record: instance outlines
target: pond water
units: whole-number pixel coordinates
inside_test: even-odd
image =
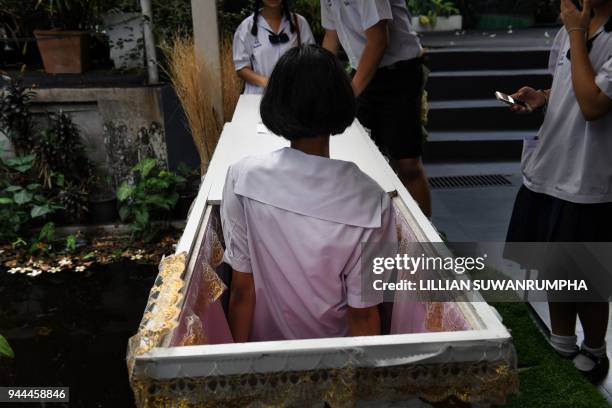
[[[157,274],[157,267],[132,263],[117,263],[110,265],[96,267],[81,273],[69,271],[52,274],[47,273],[34,278],[19,274],[11,275],[0,267],[0,333],[6,337],[15,352],[15,360],[5,359],[0,360],[0,385],[29,386],[70,386],[70,404],[47,404],[46,407],[57,406],[84,407],[133,407],[133,397],[129,386],[125,358],[128,338],[136,332],[145,307],[149,291]],[[29,404],[18,404],[23,408]]]

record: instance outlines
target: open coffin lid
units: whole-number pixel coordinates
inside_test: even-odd
[[[289,405],[326,401],[333,406],[342,406],[358,400],[403,400],[418,396],[430,401],[439,401],[452,396],[467,402],[502,403],[508,395],[516,391],[518,385],[515,354],[510,335],[491,307],[480,298],[470,298],[458,303],[394,303],[389,335],[366,337],[320,339],[233,344],[225,313],[228,281],[232,270],[222,263],[223,249],[219,207],[228,166],[248,155],[278,149],[289,144],[283,139],[268,133],[260,123],[258,108],[260,99],[256,96],[242,96],[233,119],[224,129],[174,255],[163,260],[138,332],[130,341],[128,349],[128,366],[137,406],[245,406],[250,404]],[[439,236],[380,153],[362,126],[356,122],[344,134],[331,138],[330,153],[333,158],[353,161],[380,184],[391,196],[398,218],[398,229],[404,249],[407,242],[418,242],[426,254],[439,253]]]

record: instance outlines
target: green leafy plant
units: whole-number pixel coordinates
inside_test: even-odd
[[[32,171],[28,172],[28,177],[19,177],[23,187],[32,183],[41,184],[44,190],[43,196],[57,198],[64,208],[68,217],[73,220],[81,219],[86,209],[87,195],[93,175],[93,165],[87,157],[85,147],[82,142],[80,131],[69,116],[63,112],[46,113],[46,121],[38,121],[36,127],[31,112],[31,103],[35,93],[23,87],[20,81],[11,79],[0,97],[0,132],[7,135],[16,153],[23,158],[35,153],[36,160],[31,163]]]
[[[242,1],[242,4],[235,4],[239,2],[227,0],[217,0],[217,6],[219,26],[221,32],[224,37],[233,38],[234,33],[239,24],[253,12],[254,4],[254,0]]]
[[[38,27],[44,18],[44,14],[41,10],[37,9],[35,0],[0,0],[0,26],[5,29],[8,41],[5,44],[6,48],[3,50],[12,49],[20,51],[22,55],[26,54],[28,47],[28,38],[31,37],[33,30]]]
[[[52,222],[47,222],[33,238],[30,244],[29,253],[32,254],[49,253],[53,248],[53,242],[55,239],[55,224]]]
[[[295,12],[303,16],[308,21],[314,36],[317,43],[321,43],[325,34],[325,29],[322,27],[321,22],[320,0],[295,0],[293,8]]]
[[[34,150],[37,155],[37,165],[44,187],[54,192],[70,218],[77,220],[81,219],[87,210],[88,192],[91,183],[94,177],[94,166],[87,157],[85,147],[82,142],[80,132],[69,116],[61,112],[48,114],[49,126],[40,132]]]
[[[75,251],[77,247],[77,237],[74,235],[69,235],[66,239],[66,251],[70,253]]]
[[[181,185],[181,192],[185,192],[192,191],[196,192],[199,188],[201,177],[200,173],[198,168],[192,167],[183,162],[180,162],[176,169],[176,173],[186,181]]]
[[[18,153],[28,153],[33,150],[35,142],[30,110],[31,102],[34,93],[23,86],[20,80],[9,80],[0,96],[0,129],[8,138]]]
[[[193,21],[191,11],[191,0],[151,0],[153,13],[152,20],[155,36],[158,44],[169,43],[173,37],[177,32],[191,33],[193,26]],[[136,11],[140,11],[140,7],[133,7],[130,0],[110,0],[110,3],[115,5],[111,9],[118,9],[125,12]]]
[[[47,186],[51,185],[53,175],[58,173],[63,174],[64,180],[79,184],[87,182],[92,175],[92,166],[87,157],[84,145],[81,140],[80,131],[69,116],[62,111],[48,114],[48,127],[43,129],[36,141],[34,149],[37,154],[40,165],[40,171]]]
[[[419,16],[419,22],[423,25],[428,25],[435,26],[437,22],[438,17],[443,16],[447,17],[453,15],[459,14],[459,10],[452,1],[446,0],[408,0],[407,5],[410,11],[414,15]]]
[[[17,154],[25,157],[31,153],[36,153],[36,160],[33,164],[29,180],[22,180],[26,184],[37,183],[42,184],[45,196],[58,197],[65,209],[72,219],[79,219],[86,210],[87,194],[93,175],[93,165],[87,157],[79,130],[70,117],[62,111],[46,114],[46,121],[42,121],[44,127],[41,131],[39,123],[35,128],[31,110],[32,99],[35,93],[23,87],[20,81],[11,79],[0,97],[0,132],[7,135]]]
[[[103,0],[36,0],[36,9],[43,11],[48,19],[47,28],[70,30],[88,30],[94,28],[100,21],[100,16],[104,6]]]
[[[13,240],[27,233],[27,229],[36,221],[47,217],[63,207],[58,203],[44,194],[41,184],[31,181],[29,174],[34,167],[35,155],[31,154],[24,156],[20,156],[10,159],[0,159],[0,239],[6,239]]]
[[[126,180],[121,184],[117,192],[117,198],[121,205],[119,211],[122,221],[130,223],[133,238],[149,242],[154,239],[159,231],[152,222],[152,216],[156,210],[169,212],[177,203],[179,196],[177,189],[185,182],[184,178],[174,173],[161,168],[155,159],[147,158],[137,164],[132,171],[133,184]]]
[[[4,336],[0,335],[0,357],[2,356],[10,358],[14,358],[14,352],[8,342]]]

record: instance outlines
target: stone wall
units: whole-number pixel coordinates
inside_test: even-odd
[[[134,164],[146,156],[153,156],[174,170],[180,161],[197,168],[199,164],[197,154],[189,133],[181,106],[172,88],[167,85],[155,86],[109,87],[81,88],[36,88],[32,111],[40,122],[40,127],[44,126],[45,112],[55,112],[61,110],[70,115],[80,131],[90,157],[104,175],[111,176],[115,183],[124,178]],[[0,154],[11,155],[9,143],[4,143],[5,151]],[[0,134],[0,144],[7,139]]]
[[[35,110],[39,112],[61,110],[70,115],[81,131],[85,144],[88,148],[90,158],[101,168],[105,168],[111,172],[118,171],[123,172],[123,167],[132,165],[142,155],[138,154],[132,162],[122,163],[112,160],[118,154],[113,154],[116,147],[115,141],[117,136],[123,138],[126,146],[132,146],[136,152],[142,150],[137,135],[142,128],[148,128],[157,123],[161,129],[149,141],[156,157],[162,162],[167,163],[167,155],[163,128],[164,120],[159,87],[136,87],[131,88],[62,88],[38,89],[34,98]],[[115,132],[115,138],[108,138],[109,128]]]

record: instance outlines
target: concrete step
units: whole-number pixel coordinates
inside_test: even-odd
[[[429,49],[425,55],[426,65],[433,71],[459,71],[482,70],[511,70],[542,69],[548,66],[550,47],[544,47],[539,46],[535,47],[497,48],[453,48]]]
[[[540,111],[529,114],[518,114],[510,111],[508,106],[492,98],[491,99],[436,101],[430,102],[429,122],[428,129],[432,131],[462,131],[467,129],[479,131],[494,130],[515,131],[536,129],[540,127],[543,120],[543,115]]]
[[[524,86],[530,86],[536,89],[548,89],[552,83],[552,78],[546,69],[522,69],[520,70],[485,70],[463,71],[437,71],[431,73],[427,86],[430,101],[478,99],[493,99],[494,91],[499,91],[510,94]]]
[[[536,135],[539,129],[533,129],[531,130],[508,131],[498,130],[480,130],[448,131],[434,131],[429,133],[428,142],[431,143],[458,142],[471,142],[494,141],[504,142],[509,141],[517,141],[522,142],[527,137]]]
[[[518,161],[521,157],[524,137],[532,136],[537,133],[537,129],[515,131],[509,130],[479,130],[457,131],[434,131],[430,132],[428,140],[425,144],[423,158],[426,163],[455,162],[510,161]]]
[[[479,161],[477,162],[456,163],[454,162],[442,162],[429,164],[425,166],[428,177],[469,176],[493,174],[501,174],[507,176],[521,174],[521,166],[519,161]]]

